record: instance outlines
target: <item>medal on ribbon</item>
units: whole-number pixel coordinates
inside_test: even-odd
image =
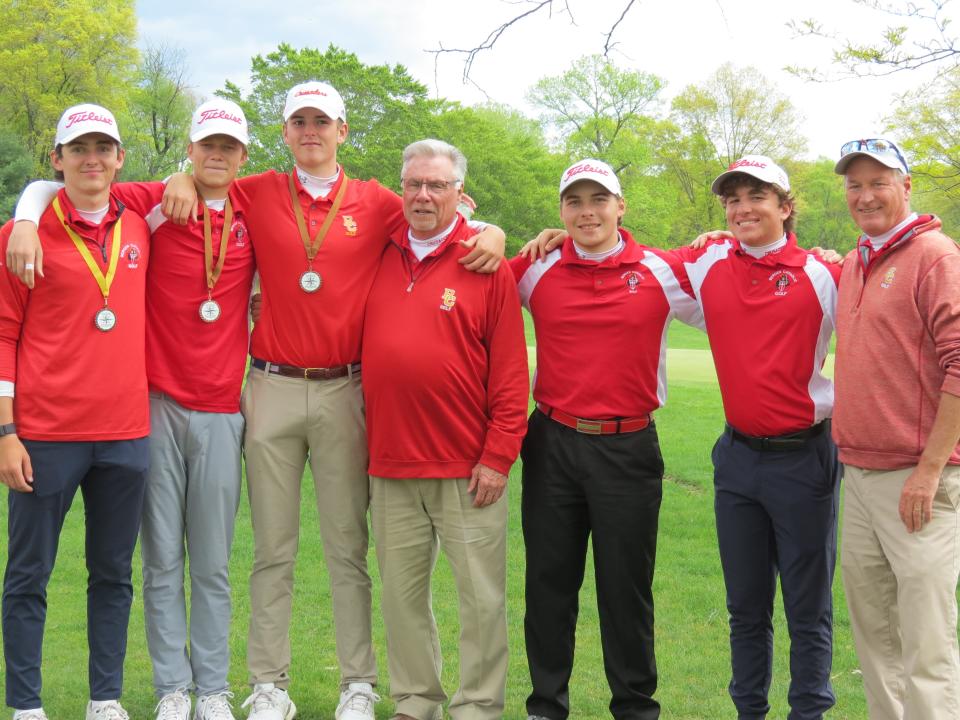
[[[212,323],[218,320],[221,314],[221,309],[218,303],[212,297],[214,288],[223,270],[227,252],[227,246],[232,224],[233,215],[232,206],[229,198],[227,197],[224,208],[224,221],[221,229],[219,253],[216,264],[213,263],[213,249],[210,210],[204,202],[203,210],[204,252],[204,261],[206,281],[208,290],[208,298],[199,306],[199,314],[202,321]]]
[[[289,176],[289,187],[293,209],[300,235],[306,252],[308,263],[308,269],[299,277],[299,286],[305,293],[314,293],[322,287],[323,281],[321,275],[313,269],[313,262],[338,212],[345,194],[348,181],[345,173],[332,205],[322,226],[314,237],[310,238],[296,188],[293,173],[297,171],[294,169]]]
[[[59,202],[59,198],[54,198],[53,203],[53,208],[62,226],[74,244],[94,278],[97,282],[104,300],[104,306],[94,314],[94,324],[97,329],[103,332],[109,332],[116,326],[117,320],[116,314],[108,305],[109,292],[117,270],[121,246],[121,218],[117,219],[113,227],[110,256],[106,274],[103,273],[83,239],[68,225]]]

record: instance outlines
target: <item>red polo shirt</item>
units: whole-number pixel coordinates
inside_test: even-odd
[[[674,270],[679,261],[668,253],[638,245],[627,230],[619,230],[626,244],[622,252],[598,262],[579,258],[570,236],[542,262],[516,257],[510,263],[518,283],[521,300],[533,316],[537,339],[537,369],[533,394],[536,401],[584,419],[630,418],[645,415],[662,406],[666,399],[666,331],[672,317],[702,327],[700,311],[688,288],[683,287]]]
[[[100,288],[51,206],[42,215],[38,230],[44,250],[45,277],[38,277],[35,289],[30,290],[9,272],[0,272],[0,380],[16,382],[14,414],[20,438],[44,441],[101,441],[140,438],[150,433],[145,363],[144,314],[145,279],[150,248],[148,228],[142,218],[123,209],[112,195],[109,209],[101,224],[94,226],[81,219],[63,189],[57,193],[67,224],[82,238],[105,275],[114,241],[113,230],[121,219],[121,253],[109,296],[109,305],[118,318],[114,329],[103,333],[94,324],[94,316],[105,305]],[[13,224],[11,220],[0,231],[0,250],[4,256]]]
[[[255,265],[250,236],[241,199],[231,189],[230,196],[233,213],[223,270],[213,292],[213,298],[221,307],[220,319],[208,323],[201,319],[198,308],[208,297],[204,260],[203,203],[197,209],[198,221],[190,220],[185,227],[166,221],[158,210],[164,188],[163,183],[122,183],[115,186],[115,195],[133,211],[145,217],[153,234],[153,244],[146,294],[147,325],[146,329],[147,371],[150,388],[168,395],[184,407],[197,411],[234,413],[238,411],[249,340],[248,305]],[[210,210],[214,266],[219,258],[220,240],[225,217],[223,211]]]
[[[786,246],[757,259],[746,253],[735,239],[716,242],[699,249],[681,248],[675,252],[685,260],[684,269],[702,307],[716,368],[727,421],[740,432],[759,437],[782,435],[804,429],[832,415],[833,384],[821,373],[834,326],[840,266],[826,263],[797,245],[796,236],[789,234]]]
[[[529,386],[525,338],[516,287],[506,265],[491,275],[466,271],[457,261],[468,252],[457,244],[474,233],[460,216],[456,227],[440,246],[418,263],[409,248],[406,225],[397,231],[396,240],[386,250],[367,302],[363,340],[363,377],[370,456],[369,474],[391,478],[465,478],[478,462],[506,475],[518,455],[525,430]]]
[[[262,294],[262,314],[253,331],[251,353],[254,357],[275,363],[306,367],[332,367],[359,361],[365,303],[390,234],[404,226],[401,198],[375,181],[350,180],[341,207],[312,265],[322,279],[322,288],[311,294],[300,289],[299,278],[308,268],[306,252],[296,222],[288,186],[288,174],[271,171],[235,181],[234,188],[238,199],[247,210],[246,221],[252,235]],[[321,227],[344,178],[343,172],[326,198],[312,199],[293,172],[298,198],[311,236]]]

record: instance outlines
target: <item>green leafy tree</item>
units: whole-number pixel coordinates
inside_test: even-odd
[[[407,144],[422,137],[439,102],[428,99],[426,87],[412,78],[402,65],[365,65],[354,54],[330,44],[325,52],[312,48],[297,49],[282,43],[275,52],[253,57],[251,67],[251,91],[245,95],[237,85],[229,82],[218,94],[238,102],[245,111],[251,131],[250,158],[246,172],[288,168],[292,162],[290,153],[282,141],[282,113],[287,91],[296,84],[310,80],[328,81],[342,94],[345,103],[350,134],[338,157],[350,174],[362,178],[396,176],[401,149]]]
[[[500,225],[508,235],[508,255],[519,249],[520,245],[545,227],[556,227],[559,222],[558,179],[568,163],[565,156],[550,151],[538,124],[512,109],[494,105],[467,107],[451,104],[435,115],[431,134],[460,148],[469,160],[466,190],[478,204],[476,218]],[[399,179],[399,154],[393,177]]]
[[[746,154],[760,154],[778,158],[798,156],[806,150],[806,141],[800,130],[801,117],[789,100],[754,67],[738,68],[728,63],[723,65],[703,84],[688,86],[672,103],[672,116],[677,125],[691,135],[699,135],[709,140],[714,149],[716,160],[723,168]]]
[[[686,133],[672,121],[666,121],[660,125],[654,145],[660,170],[656,179],[662,187],[661,192],[672,198],[672,203],[665,211],[661,221],[661,231],[664,245],[671,246],[685,244],[703,231],[725,228],[725,216],[717,198],[712,193],[710,189],[713,180],[725,167],[717,160],[714,144],[701,132]]]
[[[7,129],[0,129],[0,223],[6,222],[12,216],[15,205],[20,193],[27,182],[33,175],[34,164],[32,158],[17,134]]]
[[[4,121],[21,139],[33,162],[34,175],[49,171],[47,157],[52,145],[58,118],[69,105],[81,102],[97,102],[117,113],[123,113],[125,97],[137,58],[135,46],[136,21],[133,0],[8,0],[0,5],[0,105],[4,109]]]
[[[127,180],[149,180],[161,178],[179,169],[186,160],[186,148],[192,112],[197,101],[188,84],[186,66],[183,50],[165,45],[151,45],[144,51],[139,65],[135,84],[129,92],[127,113],[122,122],[124,142],[128,152],[122,176]]]
[[[734,161],[748,154],[763,154],[779,159],[797,156],[805,150],[806,142],[799,129],[800,117],[790,102],[754,67],[739,68],[726,63],[702,84],[688,86],[673,100],[669,124],[664,124],[654,146],[663,172],[662,179],[671,181],[676,190],[677,204],[670,230],[671,242],[686,242],[701,232],[726,226],[724,212],[710,188],[714,178]]]
[[[846,203],[843,179],[834,172],[835,160],[821,157],[814,162],[803,161],[785,162],[783,167],[788,173],[797,203],[797,234],[799,244],[805,247],[821,246],[845,253],[855,247],[858,231],[850,216]]]
[[[660,78],[640,71],[622,70],[602,55],[590,55],[578,59],[563,75],[540,79],[528,93],[528,101],[542,110],[542,121],[562,137],[564,146],[571,159],[591,156],[608,162],[618,173],[634,166],[645,167],[642,149],[647,144],[638,141],[649,138],[651,116],[660,108],[659,94],[665,84]]]
[[[914,188],[913,203],[924,210],[935,211],[943,216],[944,221],[956,228],[960,217],[960,68],[954,68],[942,74],[935,85],[908,94],[895,112],[887,118],[887,130],[902,139],[901,145],[909,160]]]

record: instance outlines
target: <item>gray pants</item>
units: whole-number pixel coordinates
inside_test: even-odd
[[[179,689],[195,688],[198,696],[226,691],[230,656],[228,647],[231,604],[228,564],[241,488],[241,443],[244,422],[241,414],[211,413],[188,410],[163,394],[151,392],[150,470],[145,495],[141,533],[145,627],[158,697]],[[188,651],[184,570],[187,553],[190,559],[190,634]]]

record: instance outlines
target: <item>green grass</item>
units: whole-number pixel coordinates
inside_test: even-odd
[[[723,426],[723,416],[705,335],[675,323],[670,335],[668,404],[656,416],[667,472],[661,516],[655,594],[657,605],[657,649],[663,718],[681,720],[729,718],[736,716],[725,689],[729,678],[727,619],[713,520],[710,457],[711,446]],[[328,585],[308,472],[304,479],[301,534],[292,635],[293,662],[291,691],[303,720],[331,719],[338,698],[338,679]],[[49,610],[44,651],[45,706],[51,718],[78,717],[86,700],[85,573],[83,558],[83,515],[79,495],[62,534],[59,560],[49,588]],[[519,464],[512,470],[508,498],[511,505],[508,551],[508,616],[511,651],[505,718],[525,718],[523,702],[529,689],[523,645],[523,548],[519,518]],[[581,720],[608,718],[609,693],[603,673],[591,563],[582,592],[576,662],[571,689],[572,717]],[[235,710],[246,695],[245,640],[249,610],[247,579],[252,562],[252,543],[247,498],[241,504],[231,568],[234,603],[230,684],[237,696]],[[829,717],[837,720],[867,717],[838,571],[836,587],[834,684],[839,703]],[[152,718],[154,703],[150,665],[145,645],[139,566],[133,581],[137,589],[130,627],[124,702],[134,720]],[[444,684],[450,694],[456,686],[458,633],[455,591],[447,563],[441,558],[434,579],[435,608],[444,652]],[[781,609],[777,608],[775,676],[771,692],[771,719],[787,716],[788,642]],[[388,694],[382,621],[375,611],[375,640],[382,677],[381,694]],[[375,609],[379,604],[379,584],[372,548],[368,558],[375,585]],[[379,704],[377,718],[390,718],[392,706],[388,700]],[[0,519],[0,537],[6,538],[6,513]]]

